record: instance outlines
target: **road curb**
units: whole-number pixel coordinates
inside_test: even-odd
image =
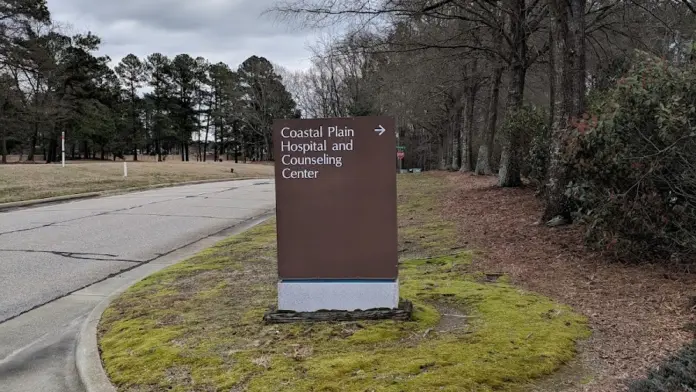
[[[37,206],[45,204],[56,204],[84,199],[111,196],[147,190],[209,183],[248,180],[268,180],[271,178],[263,177],[242,177],[238,178],[201,180],[190,181],[177,183],[156,184],[147,186],[108,190],[104,191],[59,196],[41,199],[37,199],[4,203],[0,203],[0,212],[10,210]]]
[[[110,296],[103,300],[91,311],[79,332],[76,350],[76,365],[79,378],[87,392],[117,392],[116,388],[111,383],[103,368],[97,340],[97,329],[101,316],[111,302],[117,293],[114,293],[114,297]],[[122,292],[119,288],[118,295]]]
[[[103,194],[100,192],[91,192],[89,193],[66,195],[53,197],[41,199],[37,199],[4,203],[0,203],[0,211],[18,208],[28,207],[45,204],[52,203],[66,202],[71,201],[82,199],[93,198],[101,196]]]
[[[158,271],[186,259],[186,258],[168,263],[164,263],[155,271],[144,269],[142,274],[112,292],[93,309],[84,321],[77,338],[76,353],[76,364],[78,375],[84,387],[87,392],[117,392],[116,388],[110,381],[103,367],[97,339],[98,325],[103,313],[112,301],[137,282]],[[224,236],[230,236],[239,234],[265,221],[273,216],[274,210],[272,209],[260,215],[247,219],[226,230]],[[157,262],[153,261],[139,266],[135,269]]]

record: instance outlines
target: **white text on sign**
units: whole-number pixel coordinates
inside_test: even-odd
[[[326,166],[343,167],[343,151],[354,151],[354,139],[355,133],[353,129],[346,127],[329,126],[326,131],[322,125],[317,128],[295,129],[284,127],[281,131],[281,144],[280,148],[282,155],[280,159],[282,164],[287,167],[282,169],[281,174],[284,179],[316,179],[319,175],[319,169],[311,166]],[[324,153],[319,156],[306,156],[308,152],[312,153],[317,152]],[[332,138],[341,140],[330,141]]]

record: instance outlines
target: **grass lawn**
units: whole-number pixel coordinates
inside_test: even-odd
[[[128,177],[123,177],[123,163],[118,162],[102,162],[68,163],[65,168],[55,164],[0,165],[0,203],[43,198],[72,194],[133,188],[197,180],[218,179],[231,179],[249,177],[273,177],[273,166],[269,165],[223,163],[177,162],[128,162]],[[234,167],[234,173],[229,172]]]
[[[278,325],[265,325],[260,318],[276,298],[275,231],[274,220],[225,241],[189,259],[142,280],[113,302],[103,315],[99,328],[99,343],[105,369],[119,391],[454,391],[522,391],[531,381],[551,373],[574,356],[577,341],[590,335],[585,319],[565,306],[507,284],[505,276],[491,281],[471,263],[472,253],[461,249],[454,223],[443,213],[440,202],[450,190],[444,174],[400,175],[399,180],[400,272],[401,296],[415,302],[414,320],[409,322],[381,321]]]

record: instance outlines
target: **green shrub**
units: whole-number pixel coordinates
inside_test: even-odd
[[[501,133],[505,134],[508,133],[516,135],[516,144],[519,151],[528,151],[528,153],[524,158],[520,169],[521,175],[528,178],[538,185],[542,182],[546,174],[546,170],[548,157],[548,128],[547,123],[548,113],[541,108],[535,106],[525,105],[520,109],[508,116],[501,128]]]
[[[630,385],[629,392],[696,392],[696,341],[683,349],[673,357],[669,359],[657,369],[650,371],[646,379],[636,381]]]
[[[627,74],[606,95],[599,114],[587,114],[571,121],[575,132],[566,149],[566,159],[571,180],[566,193],[578,207],[575,218],[586,223],[588,244],[611,252],[620,259],[639,261],[656,258],[681,262],[692,261],[696,252],[696,122],[696,65],[679,68],[670,65],[665,61],[640,54]]]

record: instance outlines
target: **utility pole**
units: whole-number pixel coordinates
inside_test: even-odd
[[[61,133],[61,141],[62,159],[62,167],[65,167],[65,133],[63,130]]]

